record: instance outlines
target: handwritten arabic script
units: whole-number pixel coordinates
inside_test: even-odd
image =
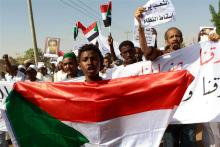
[[[175,9],[171,1],[172,0],[149,0],[145,6],[144,5],[145,11],[143,14],[142,25],[146,27],[151,27],[155,26],[159,24],[166,23],[170,21],[175,20]]]

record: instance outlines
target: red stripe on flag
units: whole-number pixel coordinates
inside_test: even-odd
[[[92,24],[87,28],[85,29],[87,30],[83,30],[84,35],[85,35],[93,29],[94,29],[97,24],[96,23],[95,21],[93,24]]]
[[[110,0],[108,6],[111,11],[112,9],[112,2]]]
[[[52,116],[62,121],[85,122],[98,122],[118,117],[152,110],[167,109],[172,109],[174,106],[179,104],[188,86],[193,81],[193,76],[187,71],[182,71],[170,72],[138,76],[122,78],[105,81],[93,82],[89,83],[83,82],[61,82],[57,83],[47,82],[20,82],[15,84],[14,88],[18,93],[22,94],[24,98],[38,106]]]
[[[86,28],[79,20],[76,24],[78,28],[79,28],[83,31],[87,30],[86,29]]]
[[[101,14],[102,13],[106,13],[108,9],[108,5],[100,5]]]

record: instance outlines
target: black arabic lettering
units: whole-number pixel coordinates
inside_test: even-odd
[[[164,15],[164,19],[168,19],[173,17],[173,12],[170,16],[169,13],[167,13]]]
[[[184,100],[183,101],[183,102],[187,101],[191,99],[193,95],[193,91],[190,91],[189,93],[189,97],[188,97]]]
[[[218,89],[218,84],[215,82],[213,85],[213,87],[214,89],[206,91],[205,81],[205,77],[203,77],[203,95],[207,95],[212,93]],[[214,78],[214,80],[219,80],[219,78]],[[210,83],[211,83],[211,81],[207,82]]]
[[[4,94],[1,88],[0,90],[1,95],[0,99],[3,99],[4,98]]]
[[[164,1],[160,4],[163,6],[164,5],[168,5],[170,3],[166,0],[167,1],[163,0]]]
[[[151,5],[145,8],[145,12],[152,11],[153,9],[151,8],[157,9],[159,7],[164,6],[169,4],[169,2],[164,0],[162,2],[158,4],[152,4],[154,5],[149,4]]]
[[[5,91],[7,95],[9,94],[8,90],[6,86],[4,86]]]
[[[164,1],[159,4],[157,4],[153,5],[154,8],[157,9],[155,8],[163,6],[168,5],[168,2],[163,0]]]
[[[0,95],[1,95],[0,99],[3,99],[7,97],[9,93],[7,87],[5,86],[1,88],[0,89]]]
[[[152,11],[152,5],[150,5],[145,11],[145,12],[150,11]]]
[[[164,19],[163,16],[160,15],[159,18],[159,20],[163,20]]]

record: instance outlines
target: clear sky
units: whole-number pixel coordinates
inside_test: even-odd
[[[38,48],[44,49],[46,37],[52,37],[61,38],[61,50],[67,51],[73,49],[74,44],[85,42],[85,39],[81,33],[81,31],[76,43],[73,39],[73,26],[75,22],[79,20],[87,26],[96,20],[102,21],[99,7],[100,4],[108,3],[108,0],[32,0],[32,4],[36,31]],[[29,22],[28,10],[27,5],[27,0],[0,0],[0,58],[6,53],[12,56],[22,55],[26,49],[33,47],[32,38]],[[209,10],[209,4],[213,5],[218,12],[218,0],[172,0],[173,3],[176,10],[176,21],[165,24],[162,24],[156,27],[158,34],[158,42],[159,46],[164,46],[164,42],[163,35],[167,28],[175,26],[181,29],[183,33],[185,42],[189,43],[193,42],[193,37],[196,42],[198,32],[200,26],[212,26],[210,13]],[[127,32],[131,32],[133,28],[134,14],[137,7],[145,5],[148,0],[112,0],[112,28],[111,28],[113,39],[119,42],[128,39],[132,40],[132,34]],[[102,23],[102,31],[104,35],[110,30],[104,29]]]

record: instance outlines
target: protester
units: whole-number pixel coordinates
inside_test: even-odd
[[[110,74],[112,73],[108,73],[112,71],[110,70],[115,67],[114,66],[112,63],[112,61],[110,57],[109,56],[105,56],[104,58],[103,65],[104,66],[102,70],[100,72],[100,76],[105,79],[109,79],[109,77],[106,77]]]
[[[24,61],[24,65],[26,69],[32,64],[34,64],[32,60],[30,59],[28,59]]]
[[[113,63],[114,64],[118,66],[122,65],[123,63],[123,61],[119,59],[116,55],[114,50],[113,39],[111,35],[111,33],[108,37],[108,41],[107,39],[110,48],[110,52],[112,53],[108,53],[104,56],[108,56],[112,59]]]
[[[5,74],[2,70],[0,73],[0,81],[6,81]]]
[[[79,61],[79,66],[80,68],[83,72],[85,76],[85,82],[99,81],[103,79],[99,76],[99,72],[101,69],[103,61],[103,57],[100,51],[97,46],[96,46],[92,44],[86,44],[80,48],[78,53]]]
[[[25,69],[26,70],[24,65],[20,65],[19,64],[18,69],[20,72],[25,73]]]
[[[37,79],[36,75],[37,77],[37,67],[36,66],[32,64],[33,65],[30,65],[27,69],[25,73],[25,81],[29,81],[34,82],[40,81],[41,80]]]
[[[2,131],[0,131],[0,147],[8,147],[8,145],[6,139],[6,132]]]
[[[57,77],[57,81],[75,81],[73,80],[78,79],[78,77],[82,76],[78,68],[78,64],[76,56],[73,52],[69,52],[71,53],[65,53],[63,57],[62,66],[62,68],[63,70],[58,71],[56,75]]]
[[[6,81],[16,82],[19,81],[24,81],[24,79],[25,75],[23,73],[19,71],[17,66],[15,65],[11,65],[10,60],[9,62],[8,56],[6,53],[3,57],[3,59],[5,62],[6,68],[6,72],[7,72],[5,76]]]
[[[38,65],[37,79],[39,79],[41,81],[47,82],[51,82],[52,80],[51,74],[50,76],[47,72],[47,69],[44,64],[40,64],[42,65]]]
[[[182,33],[178,28],[174,27],[169,28],[165,33],[164,38],[165,38],[166,46],[164,51],[162,51],[156,48],[151,48],[147,46],[147,44],[143,27],[141,25],[141,21],[142,13],[144,12],[144,8],[138,8],[135,13],[135,16],[139,24],[138,28],[139,34],[139,38],[141,49],[143,50],[145,57],[146,57],[151,60],[155,60],[158,57],[164,54],[172,52],[181,48],[181,45],[183,41],[183,38]],[[195,133],[196,125],[194,124],[186,124],[182,125],[169,125],[164,135],[163,142],[163,146],[166,147],[175,147],[179,146],[184,147],[196,147],[196,138]]]

